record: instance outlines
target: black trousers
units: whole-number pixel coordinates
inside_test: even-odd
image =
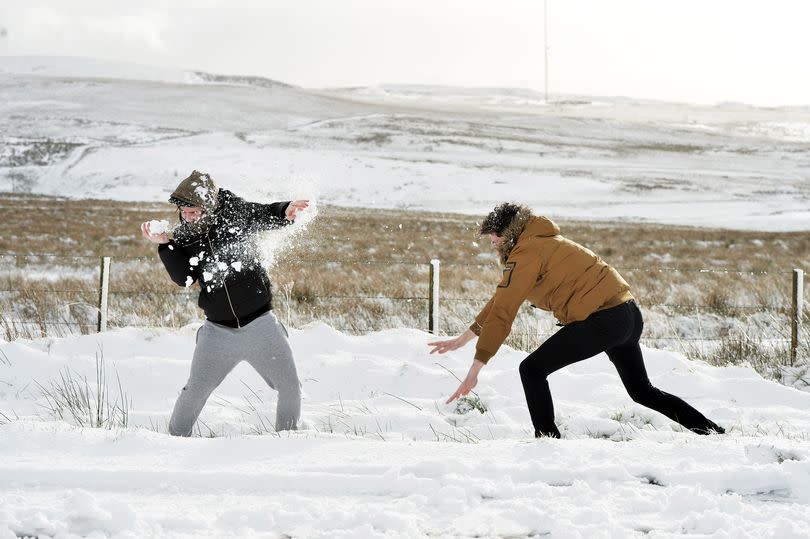
[[[674,421],[699,434],[722,433],[722,429],[680,398],[655,388],[651,383],[647,374],[639,342],[643,327],[642,315],[635,302],[631,300],[618,306],[593,313],[587,319],[566,325],[547,340],[521,363],[519,370],[536,436],[549,436],[559,438],[560,434],[554,422],[554,407],[547,379],[548,375],[566,366],[605,352],[615,367],[630,397],[636,402],[661,413]]]

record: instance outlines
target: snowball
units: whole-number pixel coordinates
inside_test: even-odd
[[[169,222],[165,220],[150,220],[148,224],[149,230],[152,235],[157,235],[170,232],[170,227]]]

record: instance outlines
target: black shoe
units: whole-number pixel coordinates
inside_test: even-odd
[[[702,427],[694,429],[693,428],[693,432],[702,435],[721,434],[725,434],[725,429],[713,422],[709,421],[709,425],[706,427]]]
[[[560,439],[561,437],[560,433],[556,427],[555,427],[553,431],[547,432],[543,432],[539,430],[535,429],[535,438],[553,438]]]

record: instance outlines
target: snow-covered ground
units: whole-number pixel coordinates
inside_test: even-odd
[[[277,435],[266,429],[274,416],[275,395],[247,365],[240,365],[217,390],[202,414],[201,437],[178,439],[164,433],[168,414],[188,372],[196,325],[177,331],[126,328],[101,335],[0,343],[0,538],[24,537],[348,537],[648,537],[807,538],[810,523],[810,394],[764,380],[747,367],[716,368],[662,351],[645,349],[650,375],[655,385],[679,395],[730,430],[727,435],[702,437],[683,431],[664,417],[630,401],[605,355],[554,373],[550,379],[563,440],[533,440],[517,371],[524,354],[506,348],[483,370],[477,391],[487,413],[443,404],[472,359],[472,345],[442,357],[427,354],[430,335],[414,330],[395,330],[350,337],[321,324],[290,332],[304,391],[303,430]],[[103,358],[112,398],[118,398],[118,379],[132,406],[128,428],[91,429],[52,419],[43,392],[70,372],[74,380],[83,375],[95,388],[97,357]]]
[[[164,200],[174,185],[194,168],[204,169],[234,191],[270,198],[307,196],[328,204],[437,210],[481,214],[503,199],[522,201],[555,218],[651,220],[658,222],[768,230],[805,230],[810,228],[810,150],[810,108],[759,108],[736,104],[701,106],[624,99],[558,96],[548,104],[537,91],[514,89],[480,89],[401,86],[310,90],[250,77],[228,77],[82,59],[0,57],[0,191],[14,190],[79,197],[97,197],[124,200]]]

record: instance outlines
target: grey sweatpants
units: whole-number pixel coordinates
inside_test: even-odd
[[[270,387],[278,391],[275,430],[295,430],[300,416],[301,400],[301,389],[286,330],[271,310],[257,318],[244,327],[232,328],[206,321],[197,334],[197,340],[188,381],[177,400],[169,424],[169,434],[177,436],[190,436],[194,425],[209,396],[239,362],[246,361],[256,370]]]

